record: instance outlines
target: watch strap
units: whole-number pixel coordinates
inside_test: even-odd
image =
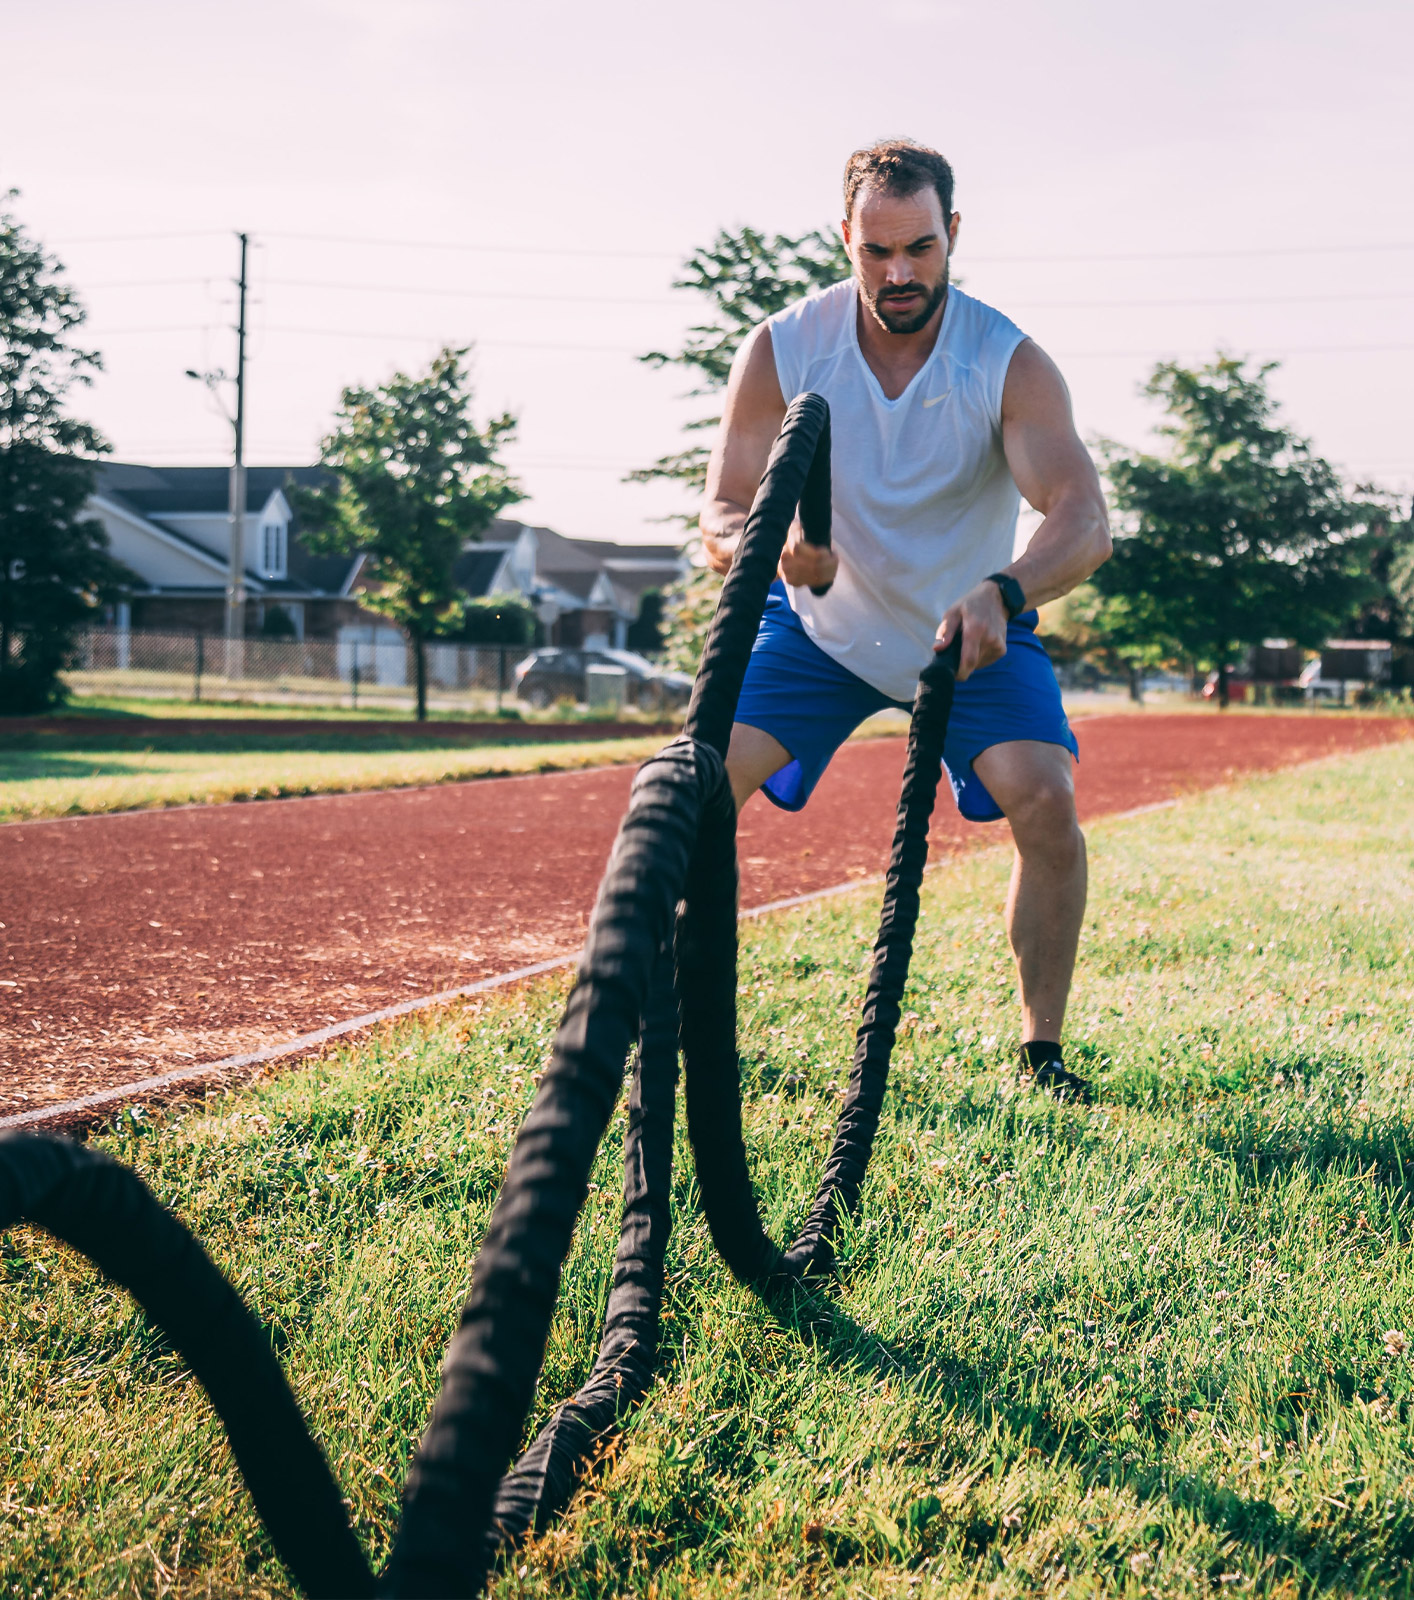
[[[988,575],[986,581],[992,582],[998,586],[1009,622],[1026,609],[1026,600],[1024,592],[1017,579],[1006,573],[999,572]]]

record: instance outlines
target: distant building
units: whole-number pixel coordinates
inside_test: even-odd
[[[118,627],[167,632],[222,632],[229,544],[228,471],[225,467],[159,467],[103,462],[87,509],[107,530],[114,554],[138,579],[129,599],[114,609],[112,620]],[[632,545],[564,537],[551,530],[499,518],[480,542],[468,543],[453,572],[458,585],[468,596],[520,595],[534,606],[552,644],[621,646],[647,590],[667,588],[688,570],[680,548],[672,545]],[[397,632],[359,604],[365,557],[317,556],[304,548],[286,486],[317,486],[326,476],[318,467],[248,467],[245,542],[247,594],[245,632],[254,636],[270,628],[270,612],[282,611],[296,637],[375,644]]]

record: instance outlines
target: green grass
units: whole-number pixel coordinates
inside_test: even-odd
[[[126,695],[75,694],[52,715],[58,718],[130,718],[258,720],[381,721],[394,727],[414,722],[412,703],[391,705],[375,700],[360,701],[358,706],[275,700],[207,699]],[[508,688],[504,696],[503,716],[528,723],[601,722],[604,715],[561,703],[540,713],[522,705]],[[429,704],[427,721],[460,723],[496,721],[493,696],[487,693],[485,706],[462,705],[451,708]],[[619,714],[624,721],[661,722],[662,714],[642,712],[630,705]]]
[[[1088,1111],[1001,1092],[1013,1029],[1011,967],[997,921],[1008,865],[998,852],[963,859],[930,877],[913,984],[862,1216],[836,1293],[779,1317],[727,1277],[693,1208],[690,1156],[679,1152],[660,1381],[630,1432],[562,1522],[495,1578],[496,1595],[638,1595],[1409,1594],[1414,1543],[1414,1298],[1411,1082],[1414,747],[1398,746],[1246,784],[1091,832],[1094,886],[1070,1031],[1072,1057],[1098,1082],[1104,1105]],[[195,1113],[127,1122],[105,1140],[192,1224],[270,1328],[376,1558],[385,1555],[406,1463],[422,1426],[506,1156],[556,1021],[564,984],[547,982],[388,1033]],[[202,1397],[128,1301],[62,1248],[21,1229],[0,1254],[0,1594],[262,1595],[288,1593]],[[758,1186],[777,1237],[799,1220],[819,1167],[846,1067],[877,903],[864,892],[746,925],[740,992],[748,1139]],[[535,1418],[574,1388],[591,1362],[617,1232],[618,1120],[567,1268]]]
[[[39,733],[8,736],[0,747],[0,822],[156,807],[430,784],[474,777],[567,769],[643,760],[665,742],[662,732],[626,738],[495,744],[442,743],[390,727],[388,733],[224,734],[123,736],[119,722],[112,737]]]

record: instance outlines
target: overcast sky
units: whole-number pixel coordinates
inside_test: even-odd
[[[1292,421],[1349,474],[1414,487],[1409,367],[1414,357],[1414,146],[1408,102],[1414,7],[1400,3],[1227,0],[1160,6],[1117,1],[721,0],[714,5],[462,0],[44,0],[0,0],[7,74],[0,110],[0,188],[19,187],[18,215],[64,262],[92,313],[88,333],[108,368],[82,404],[127,461],[224,462],[230,431],[183,369],[230,366],[235,229],[254,236],[248,459],[261,464],[312,460],[342,386],[424,363],[442,341],[474,344],[479,412],[515,411],[521,430],[510,456],[531,498],[518,514],[576,536],[662,538],[651,518],[681,503],[673,490],[622,484],[624,472],[678,446],[681,424],[704,404],[682,398],[684,374],[641,367],[634,354],[678,341],[700,303],[670,286],[679,260],[725,225],[792,231],[835,223],[843,158],[870,138],[901,132],[938,146],[955,164],[962,225],[955,267],[970,291],[1003,309],[1055,355],[1069,379],[1082,432],[1142,443],[1154,412],[1137,390],[1157,357],[1203,358],[1219,347],[1283,361],[1274,383]]]

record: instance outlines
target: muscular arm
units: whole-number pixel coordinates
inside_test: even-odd
[[[749,511],[786,412],[776,372],[770,330],[764,324],[750,334],[735,358],[728,384],[723,419],[708,464],[705,501],[700,514],[700,528],[708,566],[722,575],[730,569]],[[838,564],[832,553],[804,543],[798,524],[793,526],[780,562],[781,576],[792,585],[822,585],[833,581]]]
[[[1004,569],[1020,583],[1030,608],[1066,594],[1107,560],[1111,549],[1106,506],[1096,470],[1074,428],[1068,392],[1056,365],[1029,339],[1016,348],[1005,383],[1002,411],[1003,446],[1014,478],[1024,498],[1045,517],[1023,555]],[[936,649],[945,648],[960,623],[963,633],[960,679],[1001,656],[1005,650],[1007,617],[997,585],[985,580],[948,611],[940,628]]]

